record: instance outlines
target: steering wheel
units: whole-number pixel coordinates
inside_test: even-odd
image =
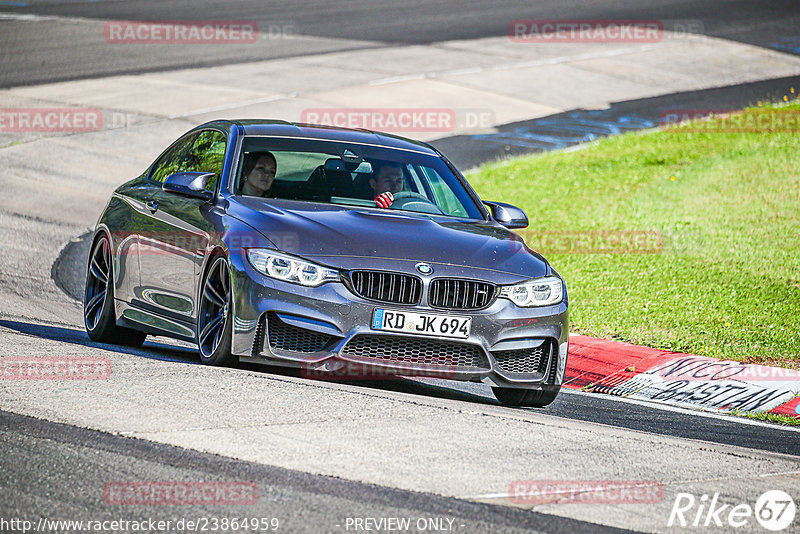
[[[431,201],[425,196],[419,193],[408,191],[402,191],[397,193],[393,193],[394,200],[390,208],[417,212],[441,215],[447,214],[443,210]]]

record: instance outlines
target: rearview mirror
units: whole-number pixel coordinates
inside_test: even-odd
[[[324,167],[326,171],[339,171],[352,172],[362,174],[373,173],[373,168],[369,161],[358,161],[346,162],[340,159],[334,158],[330,158],[325,161]]]
[[[170,175],[166,178],[162,185],[164,191],[200,199],[206,201],[210,201],[214,196],[214,192],[205,189],[207,182],[215,177],[215,173],[199,172],[181,172]]]
[[[509,229],[526,228],[529,223],[527,216],[523,210],[515,206],[504,203],[492,201],[484,201],[484,204],[489,207],[493,218],[499,223]]]

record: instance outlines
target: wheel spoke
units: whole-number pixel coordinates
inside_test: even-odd
[[[100,266],[97,260],[97,257],[95,256],[92,261],[90,266],[91,272],[94,276],[96,278],[101,281],[104,286],[107,285],[108,281],[107,275],[105,274],[103,270]]]
[[[218,328],[215,336],[213,344],[213,348],[216,349],[218,346],[223,332],[223,328],[221,327],[219,328]]]
[[[206,325],[201,332],[200,336],[200,345],[203,346],[207,338],[212,332],[216,328],[224,321],[224,317],[220,315]]]
[[[229,348],[217,354],[226,335],[226,326],[228,322],[228,308],[230,300],[230,282],[227,262],[222,258],[216,258],[209,270],[202,289],[198,325],[198,345],[202,356],[208,363],[219,364],[230,360]]]
[[[225,300],[221,297],[217,291],[213,286],[210,279],[206,281],[205,287],[204,296],[213,304],[221,308],[225,306]]]
[[[221,261],[219,270],[220,270],[219,278],[221,282],[223,291],[224,291],[226,299],[226,303],[229,295],[229,279],[227,275],[227,268],[224,262]]]
[[[106,294],[105,290],[99,293],[92,298],[86,305],[85,317],[88,319],[95,314],[96,309],[99,305],[102,309],[102,304]]]

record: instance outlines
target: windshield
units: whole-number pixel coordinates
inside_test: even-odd
[[[394,199],[389,209],[463,218],[482,219],[482,214],[466,190],[441,158],[432,155],[347,142],[248,136],[244,138],[237,172],[232,189],[238,195],[286,199],[376,208],[376,196],[389,191]]]

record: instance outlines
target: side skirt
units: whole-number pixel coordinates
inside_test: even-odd
[[[163,315],[128,302],[115,299],[115,308],[118,325],[145,332],[149,334],[175,338],[192,343],[196,343],[195,327],[193,323],[172,318],[168,318]]]

